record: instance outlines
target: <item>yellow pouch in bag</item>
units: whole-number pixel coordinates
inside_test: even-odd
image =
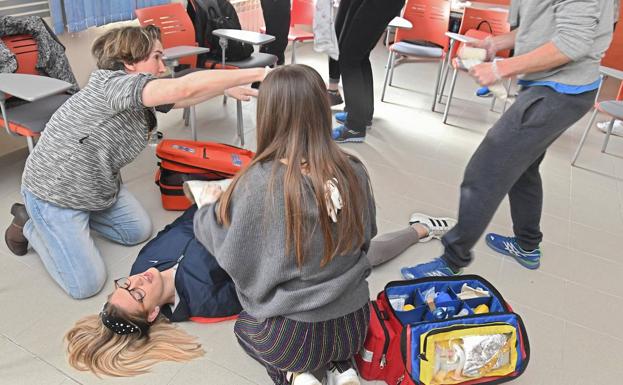
[[[503,376],[515,371],[517,362],[517,338],[515,326],[505,323],[493,323],[481,325],[453,325],[447,328],[432,330],[420,336],[420,357],[426,357],[420,360],[420,381],[427,385],[456,384],[484,377]]]

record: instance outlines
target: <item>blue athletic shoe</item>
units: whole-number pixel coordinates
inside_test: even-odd
[[[492,95],[492,94],[489,88],[485,86],[484,86],[477,89],[476,94],[479,97],[487,97]]]
[[[364,131],[357,131],[350,129],[343,125],[333,129],[332,133],[332,137],[336,143],[358,142],[364,142],[366,133],[364,129]]]
[[[420,264],[412,267],[405,267],[401,269],[401,273],[404,279],[415,279],[425,277],[430,277],[453,276],[461,274],[461,271],[455,273],[441,258],[437,258],[432,261],[427,263]]]
[[[337,122],[343,125],[346,121],[348,116],[348,112],[344,111],[343,111],[335,114],[335,118]],[[367,122],[366,123],[366,129],[370,129],[372,127],[372,123],[373,122],[369,121]]]
[[[541,252],[539,248],[531,251],[526,251],[521,248],[514,237],[507,237],[492,233],[486,234],[486,242],[489,247],[499,253],[512,257],[523,266],[529,269],[537,269],[540,265]]]
[[[348,112],[344,111],[340,112],[338,112],[335,114],[335,118],[338,123],[344,124],[346,121],[348,114]]]

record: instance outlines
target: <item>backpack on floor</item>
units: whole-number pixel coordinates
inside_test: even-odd
[[[201,68],[205,67],[206,61],[215,61],[220,63],[222,59],[222,51],[219,41],[219,37],[212,34],[212,31],[219,29],[234,29],[241,30],[241,25],[235,9],[228,0],[194,0],[196,7],[192,6],[191,1],[188,2],[187,9],[195,27],[197,41],[200,46],[210,48],[210,52],[198,56],[198,66]],[[250,57],[254,50],[252,45],[245,43],[232,40],[228,40],[226,52],[226,61],[239,61],[244,60]]]
[[[370,323],[366,340],[362,349],[355,357],[361,377],[367,380],[381,380],[390,385],[495,384],[509,381],[521,375],[529,362],[529,341],[523,321],[511,308],[494,286],[481,277],[474,275],[439,277],[390,282],[371,304]]]
[[[174,140],[166,139],[159,142],[156,151],[156,155],[160,160],[155,177],[155,182],[160,188],[163,207],[167,210],[185,210],[191,206],[191,202],[185,197],[182,186],[185,181],[194,180],[219,180],[233,177],[241,168],[249,163],[255,154],[251,151],[229,145],[211,142],[200,142],[185,140]]]

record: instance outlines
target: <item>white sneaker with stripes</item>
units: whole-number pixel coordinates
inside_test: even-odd
[[[409,222],[410,225],[416,224],[420,224],[428,228],[429,234],[428,236],[420,239],[419,242],[425,242],[429,241],[434,238],[439,240],[447,232],[457,224],[457,220],[451,218],[443,217],[435,217],[420,213],[415,213],[411,215]]]

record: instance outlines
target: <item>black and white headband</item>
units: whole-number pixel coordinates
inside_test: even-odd
[[[146,336],[150,326],[148,323],[138,322],[131,322],[119,317],[116,317],[109,314],[104,310],[100,314],[102,322],[106,327],[115,333],[121,335],[125,335],[134,333],[139,332],[141,336]]]

